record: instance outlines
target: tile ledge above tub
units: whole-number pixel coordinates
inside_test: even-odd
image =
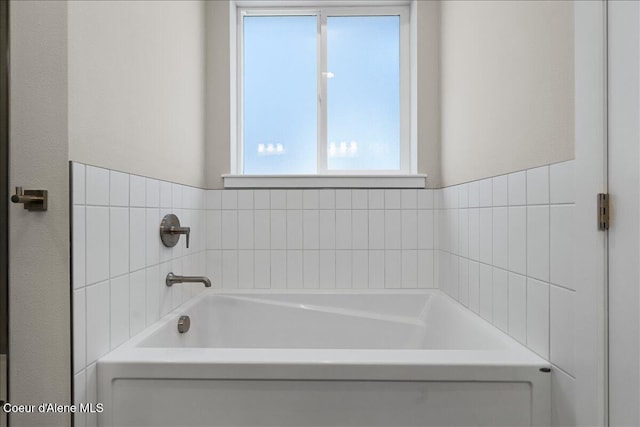
[[[391,188],[422,189],[426,187],[427,174],[394,174],[348,175],[344,174],[340,175],[244,175],[226,174],[222,176],[225,189],[256,188]]]

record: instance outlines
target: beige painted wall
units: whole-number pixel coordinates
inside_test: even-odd
[[[441,91],[442,137],[442,184],[445,186],[574,158],[574,44],[573,3],[563,1],[487,1],[457,2],[442,2],[441,17],[442,87]]]
[[[206,3],[206,19],[207,23],[206,42],[206,109],[207,119],[205,123],[206,146],[204,154],[206,165],[206,180],[207,188],[222,188],[222,175],[230,172],[230,142],[231,138],[230,119],[230,60],[229,1],[211,1]]]
[[[441,184],[441,148],[440,104],[441,100],[440,77],[440,12],[441,6],[439,2],[433,1],[416,1],[417,26],[417,97],[417,137],[418,173],[428,174],[427,187],[432,188],[439,188]]]
[[[204,2],[198,1],[69,1],[68,5],[69,75],[69,155],[71,160],[171,181],[198,186],[205,186],[204,150],[205,29]]]
[[[49,193],[48,212],[29,212],[14,203],[9,208],[9,250],[10,353],[9,394],[12,404],[38,404],[42,402],[70,403],[71,358],[70,341],[69,194],[67,107],[67,3],[48,1],[11,1],[10,6],[11,79],[10,87],[10,186],[20,185],[27,189],[47,189]],[[69,426],[70,414],[36,414],[11,414],[11,426]]]

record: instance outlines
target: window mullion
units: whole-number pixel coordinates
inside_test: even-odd
[[[318,101],[318,121],[317,125],[318,129],[317,152],[317,174],[326,174],[328,170],[327,155],[327,56],[327,27],[326,29],[327,20],[326,13],[321,10],[318,15],[319,34],[318,35]]]

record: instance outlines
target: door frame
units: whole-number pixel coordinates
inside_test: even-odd
[[[0,401],[4,400],[9,401],[9,350],[8,346],[9,340],[9,308],[8,277],[8,205],[9,197],[8,192],[9,162],[9,57],[9,14],[10,2],[3,0],[0,4],[0,325],[2,325],[0,332],[0,355],[4,355],[4,364],[0,377],[5,384],[0,384]],[[0,425],[8,425],[8,415],[2,414],[0,418]]]
[[[576,424],[580,426],[603,426],[608,424],[607,388],[607,233],[597,230],[597,193],[607,193],[607,61],[606,31],[607,25],[606,0],[583,2],[574,2],[575,60],[575,173],[576,191],[574,276],[577,289],[576,296],[574,331],[575,367],[576,378],[574,391]]]
[[[638,122],[640,115],[640,3],[624,1],[611,1],[607,3],[608,92],[608,174],[612,221],[609,234],[608,341],[608,365],[609,421],[612,426],[640,426],[640,412],[638,405],[640,398],[640,319],[638,312],[640,305],[638,284],[640,280],[640,269],[637,264],[640,259],[640,174],[638,170],[640,162],[640,126]]]

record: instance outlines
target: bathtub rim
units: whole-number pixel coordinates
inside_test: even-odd
[[[168,360],[180,360],[180,362],[201,364],[208,363],[225,364],[229,363],[258,364],[268,361],[275,364],[292,365],[318,363],[340,365],[388,365],[409,364],[425,366],[437,364],[461,367],[468,366],[487,366],[532,367],[537,369],[551,368],[551,363],[439,289],[272,289],[207,289],[171,311],[130,339],[97,360],[103,363],[126,362],[133,363],[143,360],[162,363]],[[218,348],[196,347],[141,347],[140,343],[169,323],[176,322],[178,317],[205,298],[213,296],[260,295],[272,295],[285,294],[328,295],[428,295],[444,299],[456,309],[467,315],[471,315],[493,333],[498,336],[507,348],[494,350],[442,349],[326,349],[304,348]],[[336,358],[336,352],[341,354]]]
[[[173,310],[137,335],[96,361],[97,377],[97,398],[107,408],[111,406],[114,382],[120,379],[231,380],[300,381],[384,381],[417,382],[518,382],[530,384],[531,389],[532,426],[549,426],[551,414],[551,363],[547,361],[438,289],[403,290],[399,289],[359,290],[350,289],[304,290],[293,289],[271,290],[212,289],[205,291]],[[505,350],[440,350],[418,349],[403,350],[389,349],[273,349],[243,348],[170,348],[138,347],[139,343],[169,322],[174,322],[181,313],[210,295],[261,294],[276,294],[426,294],[444,298],[458,309],[471,313],[501,336],[510,346]],[[99,418],[108,424],[113,414],[108,409]]]

